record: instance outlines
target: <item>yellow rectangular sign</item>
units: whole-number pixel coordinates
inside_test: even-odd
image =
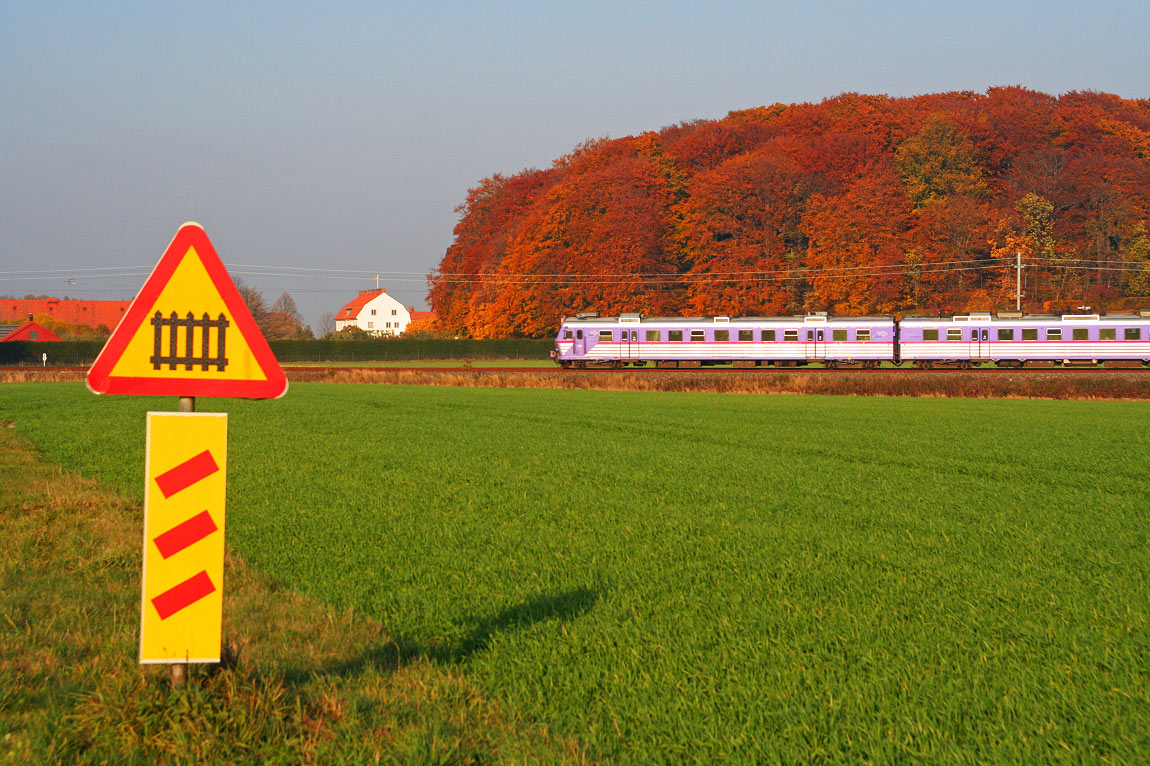
[[[147,413],[146,473],[140,663],[170,663],[219,662],[221,644],[227,440],[227,415],[223,413]]]

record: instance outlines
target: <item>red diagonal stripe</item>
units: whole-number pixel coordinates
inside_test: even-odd
[[[206,571],[202,571],[152,599],[154,607],[162,620],[182,610],[215,591],[215,587]]]
[[[159,487],[165,499],[213,474],[219,470],[209,450],[204,451],[156,477],[155,481]]]
[[[165,559],[203,539],[219,529],[207,510],[198,514],[156,537],[154,541],[161,555]]]

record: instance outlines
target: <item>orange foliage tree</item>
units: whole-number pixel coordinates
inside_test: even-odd
[[[1013,254],[1021,247],[1028,253],[1026,305],[1120,302],[1132,290],[1145,292],[1147,218],[1150,213],[1150,102],[1088,91],[1056,97],[1014,86],[903,98],[847,93],[816,103],[775,105],[732,112],[722,120],[697,120],[622,139],[588,141],[547,169],[483,179],[460,207],[454,240],[429,282],[429,301],[444,332],[481,337],[550,334],[564,315],[581,311],[667,313],[763,314],[822,309],[843,313],[964,310],[1013,304]]]
[[[812,197],[802,226],[810,241],[806,265],[811,269],[809,305],[839,314],[862,314],[893,311],[909,307],[901,286],[901,271],[895,268],[903,263],[909,242],[910,224],[910,205],[889,163],[869,167],[841,194],[830,196],[818,194]]]

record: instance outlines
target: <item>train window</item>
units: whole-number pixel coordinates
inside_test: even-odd
[[[799,333],[797,329],[790,329],[788,330],[784,330],[784,335],[783,337],[784,341],[798,341],[799,337]]]
[[[668,341],[683,341],[683,334],[682,330],[668,330]]]
[[[745,329],[740,329],[738,336],[739,341],[753,341],[753,330]]]
[[[729,330],[724,329],[720,330],[714,330],[714,340],[717,342],[722,342],[729,341]]]
[[[1037,329],[1031,328],[1027,329],[1022,329],[1022,341],[1036,341],[1038,338],[1037,333],[1038,333]]]
[[[577,339],[583,339],[583,330],[581,329],[576,331]]]
[[[939,338],[939,333],[938,329],[923,329],[923,341],[937,341]]]
[[[1116,340],[1116,328],[1101,328],[1099,331],[1099,340],[1105,341],[1109,340],[1110,341]]]
[[[962,330],[959,328],[949,328],[946,332],[946,337],[947,341],[962,341]]]
[[[599,330],[599,341],[612,341],[612,330]]]
[[[847,331],[845,330],[836,329],[832,331],[832,341],[847,341]]]
[[[572,339],[573,335],[571,330],[566,330],[564,333],[564,339],[568,340]]]
[[[860,329],[856,331],[856,340],[864,342],[870,341],[871,337],[871,333],[870,329]]]
[[[695,342],[700,342],[705,341],[705,331],[700,329],[698,330],[690,330],[690,341]]]
[[[997,332],[997,339],[1000,341],[1014,341],[1014,329],[1003,329],[999,328]]]
[[[1062,338],[1062,328],[1048,328],[1046,331],[1046,341],[1060,341]]]
[[[1140,328],[1125,328],[1124,333],[1124,340],[1140,340]]]
[[[645,335],[646,341],[654,341],[656,342],[660,340],[660,331],[656,330],[647,330]]]
[[[1088,340],[1088,328],[1074,328],[1072,331],[1072,336],[1073,340],[1077,341],[1082,340]]]

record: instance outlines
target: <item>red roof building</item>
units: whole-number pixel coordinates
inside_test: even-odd
[[[62,339],[36,322],[30,321],[13,329],[8,326],[0,325],[0,342],[23,341],[58,342]],[[7,335],[4,330],[8,330]]]
[[[378,336],[397,336],[403,333],[409,323],[420,318],[434,317],[434,312],[417,312],[404,305],[381,289],[361,290],[357,296],[339,309],[334,318],[337,332],[350,327],[357,327],[368,333]]]
[[[46,314],[59,321],[97,328],[102,325],[110,330],[114,330],[132,301],[92,300],[78,300],[53,298],[41,299],[0,299],[0,319],[19,320],[33,315]]]
[[[361,290],[357,296],[342,307],[336,314],[334,318],[337,323],[337,329],[344,329],[340,324],[342,322],[350,322],[351,325],[357,325],[354,321],[358,318],[359,314],[367,304],[377,297],[385,293],[385,289],[369,289],[367,290]]]

